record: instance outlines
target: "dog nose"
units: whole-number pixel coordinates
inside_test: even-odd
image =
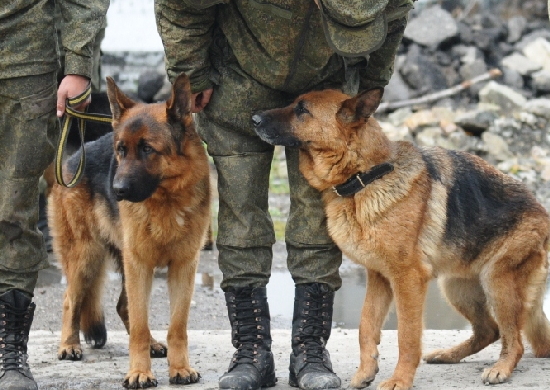
[[[262,120],[262,119],[261,115],[257,114],[256,114],[252,116],[252,121],[254,126],[257,127],[261,124]]]
[[[130,187],[128,184],[121,181],[115,181],[113,184],[113,190],[116,196],[117,200],[122,200],[126,198],[130,192]]]

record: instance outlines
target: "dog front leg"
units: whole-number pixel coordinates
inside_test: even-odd
[[[151,370],[150,349],[150,330],[148,324],[148,307],[154,269],[144,261],[142,262],[133,252],[130,259],[125,257],[124,262],[125,282],[125,286],[128,296],[133,297],[128,302],[129,328],[130,326],[129,339],[129,370],[125,378],[123,385],[127,388],[140,388],[155,387],[158,383]]]
[[[119,315],[124,324],[128,334],[130,334],[130,329],[128,313],[128,300],[125,287],[123,285],[116,308]],[[151,334],[150,339],[150,358],[162,358],[167,356],[167,347],[164,343],[158,342]]]
[[[167,335],[169,371],[169,380],[171,384],[185,384],[194,383],[199,380],[200,375],[195,369],[191,368],[189,361],[188,348],[187,326],[191,302],[194,291],[195,274],[198,261],[198,253],[196,258],[186,259],[180,262],[174,262],[170,264],[168,274],[168,281],[170,297],[170,304],[171,320]]]
[[[381,334],[381,329],[386,319],[393,296],[389,282],[380,273],[371,270],[367,270],[368,281],[367,282],[367,290],[364,303],[362,310],[359,331],[360,355],[360,365],[351,382],[351,386],[355,388],[363,388],[369,385],[373,381],[378,370],[378,357],[379,355],[377,346],[380,342]]]
[[[397,365],[391,378],[382,382],[378,387],[379,390],[409,390],[412,386],[414,377],[421,358],[421,344],[423,325],[423,308],[429,279],[423,270],[413,269],[412,267],[404,265],[403,272],[397,273],[391,281],[392,289],[394,293],[397,314],[398,326],[398,338],[399,356]]]

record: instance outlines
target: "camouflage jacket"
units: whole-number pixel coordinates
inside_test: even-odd
[[[0,79],[41,74],[56,71],[59,66],[57,52],[57,40],[55,26],[55,2],[57,2],[63,15],[63,22],[61,30],[62,44],[66,54],[65,74],[76,74],[90,77],[92,66],[93,43],[99,29],[104,25],[106,14],[109,4],[109,0],[54,0],[11,0],[0,2],[0,75]]]
[[[212,46],[221,45],[227,42],[241,69],[261,83],[272,88],[293,93],[304,91],[341,71],[346,64],[366,63],[365,58],[349,58],[345,60],[331,49],[323,32],[321,12],[313,1],[295,0],[154,0],[158,31],[162,39],[166,54],[168,76],[172,79],[182,71],[190,75],[193,93],[212,87],[212,77],[215,60],[212,55]],[[412,7],[412,0],[389,0],[386,11],[388,21],[402,18],[406,22],[407,13]],[[385,64],[379,64],[381,68],[393,67],[394,55],[384,58]],[[218,28],[223,32],[223,40],[215,38]],[[366,79],[361,86],[368,86]]]

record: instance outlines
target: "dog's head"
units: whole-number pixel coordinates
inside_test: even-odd
[[[361,93],[353,98],[336,90],[315,91],[300,96],[290,105],[286,107],[267,111],[254,115],[252,119],[256,132],[261,139],[273,145],[280,145],[288,147],[296,147],[300,149],[300,167],[302,172],[314,187],[321,189],[338,183],[359,171],[364,170],[384,159],[388,150],[387,141],[376,121],[371,116],[379,106],[383,93],[383,88],[376,88]]]
[[[174,81],[170,98],[166,102],[148,104],[136,102],[123,93],[117,86],[112,78],[107,77],[107,91],[113,118],[112,124],[114,133],[114,150],[117,166],[113,182],[113,189],[118,200],[126,200],[132,202],[140,202],[150,197],[157,189],[162,180],[179,174],[175,168],[171,168],[170,162],[175,156],[182,155],[186,135],[194,132],[194,124],[190,108],[190,99],[191,95],[189,81],[185,74],[181,74]]]

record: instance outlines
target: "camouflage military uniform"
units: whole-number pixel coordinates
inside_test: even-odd
[[[221,288],[226,289],[230,286],[265,286],[270,276],[274,230],[268,210],[268,187],[273,148],[259,139],[252,128],[251,117],[256,111],[287,105],[300,94],[313,89],[340,88],[352,93],[360,89],[386,85],[392,75],[394,58],[403,34],[408,10],[412,7],[412,0],[390,0],[386,9],[377,51],[359,56],[342,57],[330,46],[323,30],[321,12],[313,1],[280,0],[270,1],[216,1],[156,0],[157,25],[166,51],[168,75],[172,79],[182,70],[190,76],[194,93],[214,87],[210,103],[197,116],[198,128],[218,169],[220,200],[218,238],[219,264],[224,276]],[[320,282],[328,284],[336,291],[341,283],[338,271],[342,256],[327,234],[324,214],[319,193],[309,187],[298,170],[297,150],[287,149],[286,153],[290,188],[291,208],[286,230],[289,269],[296,283]],[[362,2],[377,5],[376,0]],[[361,2],[350,2],[350,7]]]
[[[39,270],[48,265],[42,237],[36,226],[38,214],[38,181],[43,171],[53,159],[54,147],[58,134],[58,124],[56,118],[56,73],[59,67],[54,16],[54,0],[17,0],[3,2],[0,6],[0,84],[0,293],[16,288],[32,295]],[[92,69],[93,40],[104,23],[109,0],[89,0],[71,1],[57,0],[64,19],[61,35],[66,54],[65,74],[75,74],[90,77]]]

